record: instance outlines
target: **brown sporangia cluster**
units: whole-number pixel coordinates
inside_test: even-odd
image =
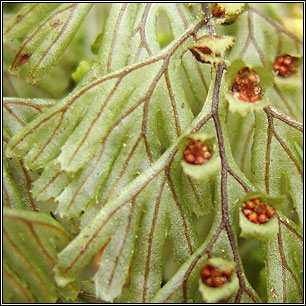
[[[184,149],[183,154],[184,159],[187,163],[195,165],[201,165],[207,162],[212,156],[212,151],[207,144],[206,144],[199,140],[194,140]]]
[[[218,4],[219,3],[214,3],[212,10],[212,13],[214,17],[219,18],[224,18],[225,16],[225,10],[221,8]]]
[[[29,62],[31,55],[27,54],[24,54],[20,56],[19,63],[21,65],[23,65]]]
[[[295,58],[289,55],[281,55],[283,56],[278,56],[275,61],[273,67],[275,72],[282,77],[286,78],[295,73],[296,71]]]
[[[207,55],[212,55],[212,52],[210,48],[206,47],[199,47],[195,49],[193,49],[191,48],[190,50],[199,62],[204,63],[210,63],[207,61],[203,60],[202,55],[201,57],[201,53]]]
[[[263,224],[269,221],[275,214],[275,209],[267,203],[263,203],[260,198],[253,198],[255,199],[248,200],[243,203],[242,213],[252,222],[256,224]]]
[[[232,274],[232,270],[231,269],[225,270],[221,270],[213,265],[209,263],[208,263],[203,266],[201,273],[201,278],[203,283],[210,287],[219,287],[223,285],[228,281]]]
[[[211,63],[208,61],[203,59],[203,58],[202,54],[207,55],[212,55],[213,53],[211,49],[208,47],[204,46],[202,47],[190,48],[190,50],[199,62],[204,63]],[[220,53],[216,53],[215,56],[217,57],[221,57],[221,55]]]
[[[240,69],[232,87],[232,91],[234,95],[234,96],[238,97],[241,101],[252,103],[253,103],[259,100],[262,89],[260,85],[260,78],[256,71],[252,70],[251,70],[247,67]]]

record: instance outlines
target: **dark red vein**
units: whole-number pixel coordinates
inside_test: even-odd
[[[251,189],[237,174],[228,166],[227,165],[227,170],[230,175],[242,186],[245,192],[250,192],[251,190]]]
[[[19,23],[23,20],[23,18],[29,14],[34,8],[41,4],[42,3],[37,3],[33,4],[32,2],[32,7],[27,11],[23,14],[25,15],[17,15],[17,17],[15,23],[14,23],[7,29],[5,33],[2,34],[5,35],[11,30]]]
[[[190,176],[187,176],[187,179],[190,185],[192,190],[195,197],[196,202],[200,210],[203,211],[202,205],[201,202],[200,197],[196,189],[196,188],[193,183]]]
[[[43,120],[38,122],[39,123],[35,126],[21,137],[18,142],[17,142],[11,147],[11,151],[13,151],[16,147],[16,146],[22,142],[38,128],[43,124],[45,123],[56,115],[62,111],[63,110],[59,110],[53,113],[49,116]]]
[[[17,63],[21,56],[22,52],[24,49],[32,40],[46,25],[51,20],[65,11],[70,9],[77,4],[73,4],[68,7],[66,7],[58,11],[53,15],[48,18],[45,22],[38,27],[35,31],[24,43],[20,48],[16,55],[12,64],[11,67],[16,67],[17,65]]]
[[[294,157],[286,145],[276,131],[274,127],[272,114],[269,109],[265,108],[265,111],[267,115],[269,125],[268,144],[269,142],[269,137],[270,139],[270,144],[271,142],[272,133],[277,140],[287,154],[288,156],[294,164],[303,182],[303,173]],[[270,165],[270,153],[269,156],[267,156]],[[269,176],[267,179],[269,180]]]
[[[303,183],[303,173],[299,166],[299,165],[288,148],[285,144],[281,138],[275,130],[274,127],[272,131],[272,132],[275,137],[278,141],[294,164],[301,178],[301,179]]]
[[[146,40],[145,28],[145,24],[147,20],[148,16],[152,3],[148,3],[145,8],[144,11],[143,15],[139,24],[137,27],[134,31],[133,36],[138,32],[139,32],[140,37],[141,41],[136,54],[134,62],[138,61],[139,59],[140,53],[142,48],[144,47],[146,50],[149,56],[153,55],[151,50]]]
[[[23,127],[25,124],[10,108],[9,109],[5,103],[3,106],[8,112],[9,113],[10,113],[13,118]]]
[[[280,216],[278,216],[279,221],[285,226],[286,226],[288,230],[292,232],[300,241],[303,241],[303,237],[288,223],[283,220],[282,220]]]
[[[8,278],[10,279],[13,284],[14,282],[14,288],[18,289],[19,292],[24,296],[25,300],[29,303],[34,303],[34,302],[30,296],[28,294],[25,289],[16,279],[13,275],[11,275],[4,267],[3,271],[4,281],[6,276]]]
[[[211,239],[203,251],[192,261],[184,275],[183,279],[180,282],[173,290],[163,301],[163,303],[164,303],[168,302],[171,298],[177,291],[179,288],[183,286],[183,299],[186,304],[187,300],[187,289],[186,285],[190,275],[198,262],[205,254],[209,254],[215,243],[219,237],[221,233],[224,228],[224,224],[220,224],[220,225]]]
[[[189,253],[190,253],[191,256],[193,252],[193,250],[189,234],[188,229],[187,223],[185,217],[185,215],[180,204],[171,178],[169,166],[166,170],[166,173],[167,179],[172,195],[177,208],[182,222],[182,224],[184,231],[184,235],[186,240]]]
[[[269,194],[270,192],[270,188],[269,184],[270,180],[270,174],[271,150],[272,134],[272,130],[273,124],[272,119],[269,115],[268,117],[268,132],[266,156],[265,165],[265,185],[266,193]]]
[[[34,164],[36,161],[46,148],[51,142],[51,141],[55,136],[56,134],[59,130],[61,126],[62,122],[64,118],[64,113],[61,113],[61,115],[59,119],[59,121],[57,125],[53,131],[51,135],[45,143],[40,150],[29,163],[32,164]]]
[[[5,184],[3,181],[3,191],[5,196],[7,200],[6,202],[8,206],[9,207],[13,206],[11,204],[11,200],[8,192],[5,186]]]
[[[19,249],[14,243],[10,237],[9,236],[4,227],[3,230],[3,234],[6,238],[8,242],[15,251],[23,261],[30,269],[35,277],[37,278],[44,289],[44,290],[48,296],[52,296],[52,294],[48,286],[44,280],[43,280],[38,272],[33,265],[28,259]]]
[[[112,70],[111,69],[112,56],[114,52],[114,48],[116,41],[118,31],[120,24],[122,20],[123,15],[127,7],[127,4],[123,4],[121,8],[117,19],[114,31],[112,38],[110,49],[110,51],[108,55],[108,59],[106,69],[106,73],[108,73]]]
[[[286,292],[287,294],[286,287],[286,277],[285,270],[287,270],[291,275],[294,280],[295,283],[300,297],[303,301],[303,294],[297,279],[296,277],[289,266],[286,260],[285,254],[284,253],[282,241],[281,236],[281,229],[280,222],[279,222],[279,226],[278,241],[279,251],[282,263],[282,274],[283,294],[283,303],[286,303]],[[280,220],[277,214],[276,216],[278,220],[279,221],[281,221]]]
[[[254,36],[253,21],[252,17],[250,13],[251,12],[250,10],[248,15],[249,23],[249,28],[250,38],[260,58],[260,60],[265,67],[266,63],[264,55],[262,51],[258,45],[256,40]]]
[[[222,221],[224,225],[231,247],[233,254],[234,260],[237,265],[237,274],[240,288],[246,288],[244,277],[242,271],[235,239],[232,231],[231,224],[229,218],[228,206],[227,189],[227,176],[229,167],[227,162],[224,143],[222,127],[218,113],[219,99],[219,93],[221,85],[222,76],[225,69],[225,65],[221,64],[218,69],[216,77],[212,100],[212,104],[211,111],[215,126],[219,148],[219,153],[221,161],[221,201]]]
[[[271,106],[269,106],[265,108],[265,111],[270,114],[274,117],[298,130],[298,131],[303,132],[303,124],[285,115],[280,112],[275,108]]]
[[[29,228],[30,231],[32,236],[33,236],[37,244],[41,251],[45,256],[51,264],[53,267],[56,263],[55,260],[52,258],[43,246],[36,232],[31,223],[26,223]]]
[[[69,210],[78,194],[80,193],[83,187],[90,177],[91,177],[99,163],[102,157],[105,147],[106,142],[109,137],[116,127],[125,119],[131,114],[143,103],[144,103],[145,99],[141,99],[141,100],[128,110],[122,117],[118,119],[108,131],[105,137],[102,142],[102,146],[96,159],[90,171],[82,183],[77,190],[67,208],[67,210]]]
[[[251,137],[254,131],[255,125],[253,124],[247,134],[246,140],[243,147],[241,158],[241,171],[244,172],[245,162],[247,150],[249,144],[251,139]]]
[[[166,179],[166,175],[164,175],[164,176],[158,196],[157,196],[155,205],[154,209],[154,213],[152,219],[152,223],[148,241],[148,245],[147,252],[145,269],[143,286],[143,290],[142,303],[146,303],[147,301],[147,284],[150,271],[151,254],[152,252],[153,237],[156,227],[156,225],[159,209],[160,204],[163,191],[165,184]]]
[[[11,150],[12,150],[29,135],[35,131],[39,126],[46,122],[59,112],[63,111],[64,114],[69,109],[71,105],[85,93],[91,89],[104,82],[111,79],[119,77],[120,79],[133,71],[151,64],[156,62],[162,59],[165,61],[164,62],[169,60],[171,55],[175,52],[178,47],[191,35],[196,32],[201,28],[205,21],[200,21],[195,27],[186,33],[164,54],[158,56],[152,59],[148,59],[147,61],[137,64],[115,74],[102,78],[86,87],[82,90],[75,96],[71,99],[72,100],[60,110],[57,111],[46,118],[42,121],[38,122],[36,126],[35,126],[22,137],[16,144],[12,146]],[[161,75],[164,71],[160,71]],[[165,69],[164,64],[162,69]]]
[[[36,207],[36,205],[32,195],[31,188],[32,180],[29,175],[27,170],[24,166],[23,162],[20,160],[19,159],[19,163],[25,176],[27,184],[27,191],[30,201],[32,207],[34,211],[39,211]]]
[[[179,123],[177,110],[176,107],[175,98],[172,89],[171,84],[169,78],[168,72],[168,68],[167,67],[164,73],[166,82],[167,89],[169,94],[172,109],[173,109],[175,124],[176,128],[176,132],[179,137],[181,133],[181,128]]]
[[[108,293],[112,284],[116,270],[118,267],[119,259],[122,253],[124,246],[125,246],[129,231],[130,230],[132,217],[133,211],[135,204],[135,200],[133,200],[131,204],[130,211],[128,217],[128,223],[126,227],[123,239],[118,253],[115,259],[114,264],[112,271],[106,290]]]
[[[95,124],[101,116],[103,112],[103,111],[109,102],[111,98],[115,92],[117,88],[121,82],[123,77],[120,77],[117,81],[113,88],[109,94],[106,98],[104,102],[101,106],[99,111],[94,119],[91,123],[89,129],[88,128],[84,136],[76,149],[71,156],[68,162],[68,166],[70,165],[76,156],[78,152],[86,140],[89,135]]]
[[[72,19],[73,14],[78,4],[74,4],[71,8],[69,19],[68,17],[66,21],[60,31],[48,47],[43,53],[39,60],[39,61],[32,70],[30,74],[29,73],[29,78],[31,78],[39,67],[43,61],[44,59],[50,51],[52,49],[59,38],[67,28],[69,24]]]
[[[105,199],[104,203],[106,203],[109,199],[112,194],[115,190],[118,184],[122,178],[123,174],[127,167],[140,142],[143,138],[141,134],[136,141],[134,145],[128,155],[118,176],[116,180],[110,189]]]
[[[185,30],[186,28],[187,30],[188,24],[186,17],[182,11],[181,7],[180,5],[176,3],[175,5],[176,9],[178,12],[183,22]]]
[[[251,11],[252,13],[256,13],[258,15],[273,26],[273,27],[277,28],[278,32],[280,32],[286,35],[296,42],[302,46],[302,43],[296,36],[285,29],[275,21],[272,19],[268,17],[263,15],[258,11],[253,8],[248,11]]]
[[[9,215],[5,214],[3,216],[4,219],[7,218],[14,220],[20,221],[26,223],[26,224],[29,223],[42,226],[48,227],[52,229],[53,230],[57,231],[63,236],[70,241],[71,239],[71,237],[65,232],[61,229],[51,224],[39,221],[30,220],[30,221],[22,217]]]
[[[286,108],[287,108],[290,115],[290,116],[294,117],[294,112],[290,104],[280,90],[277,85],[278,84],[274,84],[273,89],[274,87],[274,89],[277,93],[283,102]]]
[[[63,172],[64,174],[64,171],[61,171],[59,172],[53,177],[52,178],[38,193],[39,194],[44,192]]]
[[[39,112],[42,113],[41,106],[39,106],[32,104],[21,101],[4,101],[4,105],[11,105],[9,104],[24,106],[28,107],[33,108]],[[45,105],[45,107],[49,107],[49,105]]]
[[[149,177],[148,177],[141,182],[141,184],[137,185],[137,186],[130,195],[129,199],[123,202],[113,210],[110,213],[106,219],[99,227],[92,236],[84,245],[82,251],[78,254],[70,265],[71,266],[67,267],[63,273],[65,275],[71,270],[77,261],[86,250],[93,241],[108,222],[114,214],[127,204],[132,199],[138,195],[146,186],[146,185],[162,172],[172,161],[176,152],[177,152],[177,148],[174,148],[172,152],[170,153],[168,158],[165,163],[159,168]]]

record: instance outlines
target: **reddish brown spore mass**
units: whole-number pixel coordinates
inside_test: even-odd
[[[224,18],[225,16],[225,11],[216,3],[215,2],[212,13],[214,17],[219,18]]]
[[[197,165],[201,165],[207,162],[212,156],[212,151],[207,144],[204,143],[199,140],[194,140],[187,146],[183,152],[183,156],[185,161],[190,164]]]
[[[256,224],[263,224],[269,221],[275,214],[275,209],[268,204],[267,203],[263,203],[260,198],[253,198],[255,199],[248,200],[243,203],[242,213],[252,222]]]
[[[232,87],[232,91],[234,95],[235,96],[236,96],[242,101],[246,102],[253,103],[259,100],[262,89],[260,85],[260,78],[258,74],[253,70],[248,69],[250,68],[245,67],[239,71],[237,76]]]
[[[20,65],[22,65],[28,63],[30,59],[30,55],[28,54],[24,54],[23,56],[22,54],[19,60]]]
[[[203,57],[202,59],[201,54],[210,55],[212,54],[212,52],[210,48],[206,47],[196,47],[198,48],[190,49],[190,50],[199,62],[204,63],[208,63],[207,61],[203,60]]]
[[[203,283],[210,287],[219,287],[225,284],[229,279],[232,274],[232,270],[221,270],[211,264],[208,263],[203,266],[201,273],[201,278]]]
[[[291,75],[296,72],[295,58],[289,55],[281,55],[283,56],[278,56],[275,61],[273,67],[275,72],[277,72],[280,76],[285,78],[290,76]]]

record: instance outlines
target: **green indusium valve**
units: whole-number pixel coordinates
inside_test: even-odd
[[[237,292],[239,287],[239,283],[236,271],[236,266],[235,262],[229,261],[225,259],[215,257],[217,258],[210,258],[204,265],[201,270],[201,273],[199,281],[199,290],[202,296],[203,300],[207,303],[215,303],[221,300],[228,298]]]

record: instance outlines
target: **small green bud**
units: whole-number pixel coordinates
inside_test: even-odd
[[[91,67],[93,63],[93,61],[81,61],[75,72],[72,75],[73,80],[77,83],[81,82],[80,81],[85,75],[89,70]]]

